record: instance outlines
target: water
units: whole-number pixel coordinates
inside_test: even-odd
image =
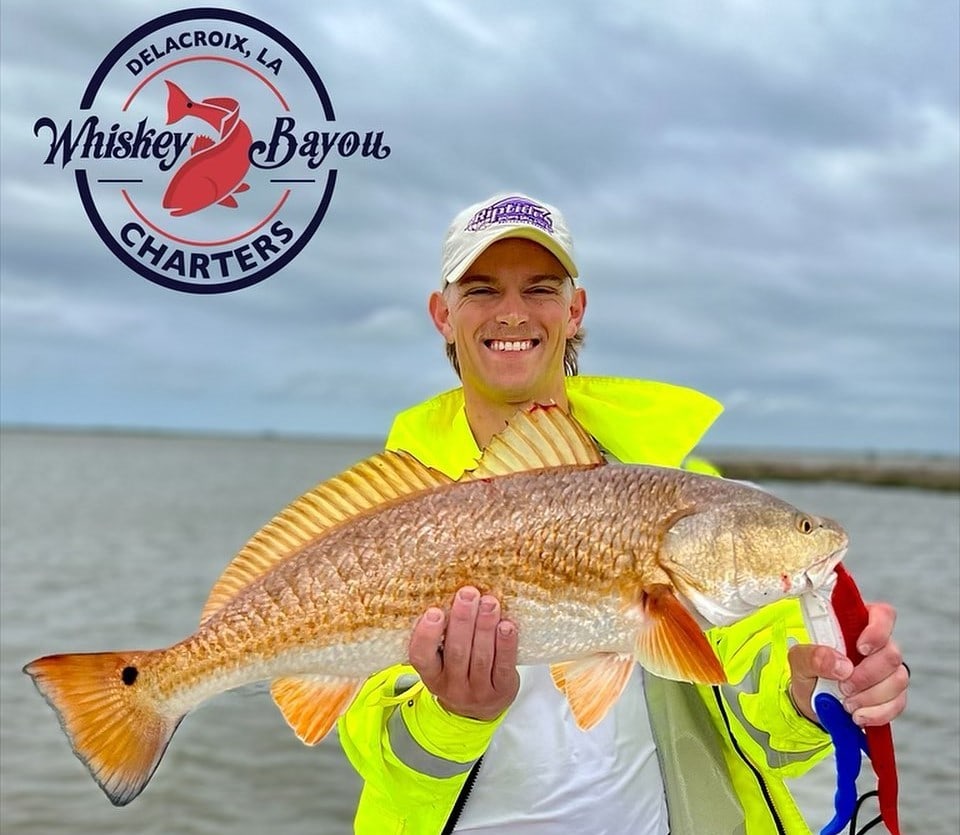
[[[373,445],[283,440],[197,439],[6,432],[0,438],[2,497],[0,584],[0,829],[5,835],[145,833],[217,833],[289,835],[349,832],[360,784],[332,737],[314,749],[299,744],[261,686],[225,695],[208,703],[183,723],[150,786],[131,806],[114,809],[71,753],[50,711],[20,669],[27,660],[55,651],[152,647],[169,643],[194,630],[207,591],[229,559],[259,525],[299,493],[375,450]],[[958,701],[960,496],[890,488],[791,483],[769,485],[775,492],[811,511],[833,515],[847,526],[853,542],[847,562],[868,598],[888,598],[899,607],[898,637],[913,671],[909,710],[894,727],[901,767],[903,832],[953,835],[960,830],[960,705]],[[832,773],[825,767],[797,786],[798,797],[818,827],[830,817]]]

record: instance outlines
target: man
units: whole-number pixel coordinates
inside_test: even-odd
[[[829,751],[829,740],[817,724],[809,702],[816,677],[838,680],[858,724],[884,724],[904,710],[907,674],[891,636],[895,612],[888,604],[874,605],[859,644],[867,657],[856,667],[832,649],[808,644],[796,601],[782,601],[733,626],[709,632],[731,683],[722,687],[691,686],[636,673],[610,714],[587,734],[578,729],[545,667],[516,668],[518,629],[501,613],[499,601],[475,587],[460,589],[448,611],[431,607],[414,627],[409,646],[410,665],[394,667],[370,679],[340,723],[340,742],[365,781],[355,825],[358,833],[634,833],[644,835],[703,833],[808,833],[782,779],[800,774]],[[522,195],[498,195],[464,210],[454,220],[444,241],[441,290],[431,294],[428,309],[463,385],[398,415],[386,446],[406,450],[454,478],[461,474],[518,408],[553,401],[576,417],[612,459],[680,467],[722,407],[693,390],[653,382],[576,376],[586,301],[565,222],[557,208]]]

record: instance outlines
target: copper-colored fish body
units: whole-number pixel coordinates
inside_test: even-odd
[[[301,740],[314,744],[326,734],[369,674],[405,659],[411,626],[427,607],[448,605],[458,588],[470,584],[499,598],[505,614],[518,625],[520,664],[550,664],[580,727],[593,727],[617,699],[637,661],[659,675],[699,682],[725,681],[723,671],[694,616],[716,624],[742,617],[764,604],[815,586],[843,554],[847,537],[835,523],[811,517],[756,488],[679,470],[606,464],[578,424],[553,407],[519,415],[488,447],[477,468],[456,483],[400,453],[382,453],[302,496],[257,533],[232,562],[212,591],[197,632],[164,651],[41,657],[25,668],[58,714],[76,752],[115,804],[127,803],[143,789],[182,716],[202,701],[230,688],[268,679],[274,699]]]
[[[457,589],[469,583],[500,598],[504,611],[521,629],[521,663],[577,657],[600,647],[630,651],[629,628],[636,628],[636,617],[624,612],[626,601],[648,580],[664,582],[668,577],[656,568],[656,548],[672,514],[656,512],[668,502],[640,501],[640,468],[611,466],[562,468],[448,485],[426,494],[398,500],[391,505],[349,521],[303,546],[249,585],[190,636],[154,661],[164,697],[186,702],[189,689],[206,698],[212,678],[236,686],[278,675],[311,674],[320,670],[336,676],[362,677],[401,659],[414,621],[427,607],[448,604]],[[667,482],[680,471],[662,471]],[[553,633],[540,639],[546,626]]]

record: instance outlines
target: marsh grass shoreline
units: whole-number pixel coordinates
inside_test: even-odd
[[[865,451],[824,451],[791,449],[727,448],[704,446],[696,454],[712,462],[726,477],[754,481],[835,482],[913,488],[949,492],[960,492],[960,455]],[[375,438],[349,438],[265,432],[232,432],[136,428],[5,425],[0,427],[1,435],[17,434],[146,438],[179,440],[234,441],[250,440],[303,445],[318,444],[353,447],[370,455],[382,447],[382,440]]]
[[[713,450],[705,449],[702,454],[720,469],[726,477],[760,482],[767,481],[838,482],[882,486],[904,487],[949,492],[960,492],[960,458],[951,456],[928,456],[908,454],[799,452],[795,451]]]

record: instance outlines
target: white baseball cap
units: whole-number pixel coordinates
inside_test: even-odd
[[[557,258],[573,279],[578,273],[573,254],[573,242],[562,214],[553,206],[519,193],[501,193],[466,208],[455,217],[447,232],[442,246],[441,286],[456,282],[463,276],[472,264],[492,243],[507,238],[522,238],[532,240],[545,248]]]

